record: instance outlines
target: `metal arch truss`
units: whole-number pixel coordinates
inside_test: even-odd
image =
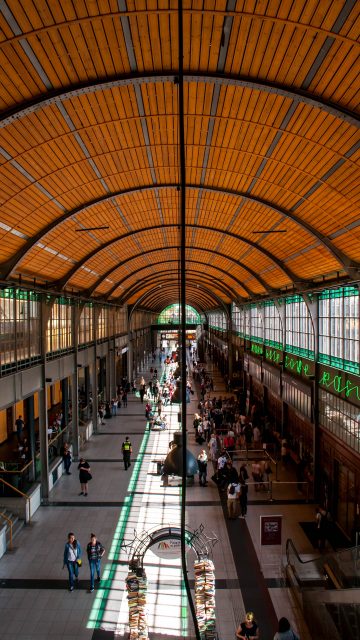
[[[181,541],[181,530],[179,526],[168,525],[160,528],[155,527],[147,531],[138,532],[134,529],[134,539],[127,543],[123,541],[121,547],[128,553],[129,565],[143,567],[144,557],[148,549],[152,546],[160,542],[169,538],[174,538]],[[198,560],[205,558],[211,558],[213,548],[218,541],[217,537],[213,532],[212,536],[207,536],[204,532],[204,525],[200,524],[198,528],[194,530],[187,528],[185,530],[185,541],[187,545],[193,549],[197,556]]]
[[[243,192],[193,183],[188,183],[186,189],[196,189],[204,192],[215,193],[237,197],[249,202],[253,202],[287,218],[299,226],[319,242],[338,262],[341,268],[351,276],[354,276],[356,271],[360,271],[360,265],[351,261],[329,238],[314,228],[307,222],[302,220],[292,212],[277,206],[266,200]],[[101,203],[107,202],[120,197],[151,190],[178,189],[178,183],[166,183],[162,184],[144,185],[131,189],[114,192],[110,195],[102,196],[61,215],[29,239],[13,258],[0,265],[2,279],[8,279],[28,253],[48,234],[67,220]],[[98,252],[115,242],[140,232],[150,230],[146,227],[141,230],[127,232],[109,241],[88,254],[71,269],[67,273],[65,277],[58,282],[61,289],[74,274],[82,266]],[[286,267],[283,262],[269,254],[268,256],[279,266],[294,283],[300,279],[293,275]],[[251,244],[249,240],[235,234],[230,234],[246,243]],[[261,252],[265,250],[259,245],[253,243]],[[222,230],[211,229],[223,233],[227,233]],[[153,229],[158,227],[150,227]]]
[[[209,265],[203,264],[204,268],[211,268],[227,276],[233,280],[238,285],[246,291],[250,298],[253,296],[253,292],[244,284],[230,272],[229,272],[222,268],[214,265]],[[163,264],[172,263],[176,263],[179,261],[175,259],[165,259],[160,261],[154,262],[137,269],[132,275],[136,275],[142,271],[149,268],[158,266]],[[127,275],[116,283],[109,291],[105,297],[107,301],[115,290],[131,277],[128,273]],[[197,264],[202,265],[201,260],[189,259],[186,263]],[[239,264],[233,259],[229,258],[230,261]],[[205,251],[207,251],[210,253],[214,253],[209,249]],[[269,293],[269,289],[265,288],[268,293]],[[147,253],[142,254],[147,256]]]
[[[229,321],[230,317],[229,306],[212,290],[209,290],[207,286],[203,284],[193,284],[197,291],[200,290],[202,294],[202,299],[207,299],[211,302],[216,300],[220,308],[222,308]],[[143,294],[134,304],[131,309],[129,316],[129,323],[130,325],[132,314],[136,309],[141,307],[142,302],[148,298],[153,298],[156,294],[156,298],[158,301],[158,286],[154,286]],[[173,298],[173,303],[178,302],[178,296]],[[205,313],[205,308],[201,310]],[[165,299],[164,302],[165,305]]]
[[[195,249],[203,252],[210,253],[226,259],[248,272],[254,279],[258,281],[263,288],[269,293],[276,294],[275,290],[272,290],[261,276],[252,269],[241,262],[230,256],[228,256],[214,249],[210,249],[203,247],[196,246]],[[156,247],[147,251],[132,255],[132,256],[120,262],[114,267],[113,267],[106,272],[87,290],[86,295],[91,296],[101,284],[106,279],[116,270],[133,260],[143,256],[147,256],[151,253],[164,250],[160,247]],[[106,296],[107,297],[111,296],[112,292],[121,284],[120,280],[112,289],[111,288]],[[178,249],[178,245],[167,245],[166,250]],[[249,293],[250,297],[252,294],[243,283],[242,287]],[[160,263],[152,263],[151,266],[153,266]]]
[[[206,276],[193,269],[194,270],[187,269],[186,273],[193,277],[188,281],[188,285],[192,284],[196,287],[200,283],[206,282],[211,287],[215,287],[225,295],[236,302],[242,304],[248,300],[240,297],[230,285],[226,285],[219,279],[212,276]],[[149,275],[140,281],[135,283],[128,288],[119,298],[115,298],[117,304],[121,305],[125,304],[128,299],[139,292],[148,284],[155,282],[157,287],[162,287],[167,283],[171,285],[174,284],[174,278],[168,279],[165,277],[161,278],[161,273],[157,273],[154,275]],[[178,274],[178,269],[170,269],[163,275],[167,276],[172,273],[174,274]],[[196,281],[195,276],[199,278],[198,282]]]
[[[160,83],[176,83],[178,75],[176,71],[170,74],[158,73],[147,74],[134,72],[129,75],[118,76],[113,79],[100,79],[96,82],[83,83],[65,92],[61,89],[53,91],[49,91],[46,95],[34,100],[30,101],[25,105],[5,111],[0,119],[0,129],[43,108],[72,99],[79,96],[124,86]],[[246,77],[232,76],[231,74],[203,73],[184,74],[184,82],[208,83],[218,85],[244,87],[263,92],[282,96],[291,100],[296,103],[304,103],[330,114],[354,126],[359,127],[359,119],[353,113],[330,101],[323,100],[309,92],[285,88],[280,85],[259,80],[255,82]]]
[[[280,260],[276,256],[266,249],[258,245],[257,243],[237,234],[224,230],[205,225],[193,224],[186,224],[187,229],[203,230],[233,238],[246,244],[263,254],[281,270],[294,285],[299,284],[304,284],[305,282],[295,274]],[[120,241],[129,237],[145,232],[163,229],[178,228],[178,223],[154,225],[123,234],[105,242],[101,247],[97,247],[75,265],[64,277],[53,285],[61,290],[69,281],[81,267],[85,265],[89,260],[103,250]]]

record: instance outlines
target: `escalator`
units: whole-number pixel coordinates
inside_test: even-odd
[[[360,547],[355,547],[304,560],[300,557],[292,540],[288,540],[286,546],[286,555],[287,563],[285,568],[288,585],[295,600],[302,610],[304,617],[307,622],[311,636],[315,640],[342,640],[346,638],[360,638]]]

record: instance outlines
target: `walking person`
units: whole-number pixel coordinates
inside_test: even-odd
[[[279,619],[278,626],[278,630],[275,634],[273,640],[299,640],[298,635],[293,631],[289,622],[287,618],[283,617]]]
[[[248,492],[248,487],[245,482],[245,481],[240,478],[240,489],[241,487],[240,496],[240,504],[241,518],[245,518],[247,514]]]
[[[240,499],[241,488],[238,482],[233,482],[228,485],[227,492],[227,501],[228,515],[228,519],[235,519],[238,517],[239,497]]]
[[[126,436],[126,438],[122,445],[122,451],[125,470],[127,470],[131,465],[130,456],[132,452],[132,446],[128,436]]]
[[[90,471],[90,466],[88,462],[84,458],[80,458],[80,461],[78,466],[79,474],[79,479],[81,487],[81,492],[78,494],[80,495],[88,496],[88,483],[92,478]]]
[[[77,541],[73,532],[68,533],[68,541],[66,542],[64,550],[63,569],[66,565],[68,570],[69,576],[69,590],[72,591],[74,590],[74,583],[78,581],[79,565],[80,567],[82,563],[81,559],[82,553],[81,547],[79,541]]]
[[[316,508],[316,513],[315,517],[317,534],[317,538],[318,546],[319,550],[325,550],[328,528],[328,513],[326,509],[320,508]]]
[[[257,624],[255,621],[253,612],[247,612],[245,616],[245,620],[239,626],[236,631],[236,637],[240,640],[258,640],[259,636],[259,629]]]
[[[207,455],[205,449],[203,449],[198,456],[197,460],[198,464],[199,474],[199,482],[200,486],[206,486],[207,484]]]
[[[22,415],[19,415],[16,421],[15,421],[17,437],[19,444],[21,442],[23,437],[24,421],[22,418]]]
[[[105,549],[101,543],[97,539],[95,534],[91,533],[90,537],[90,541],[87,545],[87,555],[89,563],[90,571],[90,592],[94,592],[94,587],[95,571],[97,575],[97,582],[100,582],[101,578],[101,559],[105,553]]]
[[[66,441],[61,449],[60,453],[62,457],[65,471],[67,475],[71,475],[70,468],[72,460],[71,457],[71,452],[69,446],[69,445]]]
[[[127,406],[127,392],[125,388],[123,391],[122,398],[122,400],[124,408],[128,407]]]

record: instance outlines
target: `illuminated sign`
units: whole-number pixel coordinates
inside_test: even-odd
[[[251,352],[255,354],[256,355],[263,355],[263,345],[255,343],[252,343],[251,346]]]
[[[266,360],[273,362],[275,364],[281,364],[282,362],[283,357],[282,352],[275,349],[274,348],[266,347],[265,352],[265,356]]]
[[[319,385],[326,388],[331,392],[341,395],[343,398],[348,399],[358,404],[360,403],[360,381],[355,378],[353,379],[346,374],[342,373],[336,373],[321,366],[321,372],[319,381]]]
[[[285,354],[285,358],[284,363],[285,368],[303,377],[308,377],[314,375],[314,363],[310,361],[302,359],[293,355],[289,354]]]

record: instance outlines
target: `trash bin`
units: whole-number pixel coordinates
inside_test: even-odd
[[[162,473],[163,462],[161,461],[157,461],[157,475],[161,475]]]

